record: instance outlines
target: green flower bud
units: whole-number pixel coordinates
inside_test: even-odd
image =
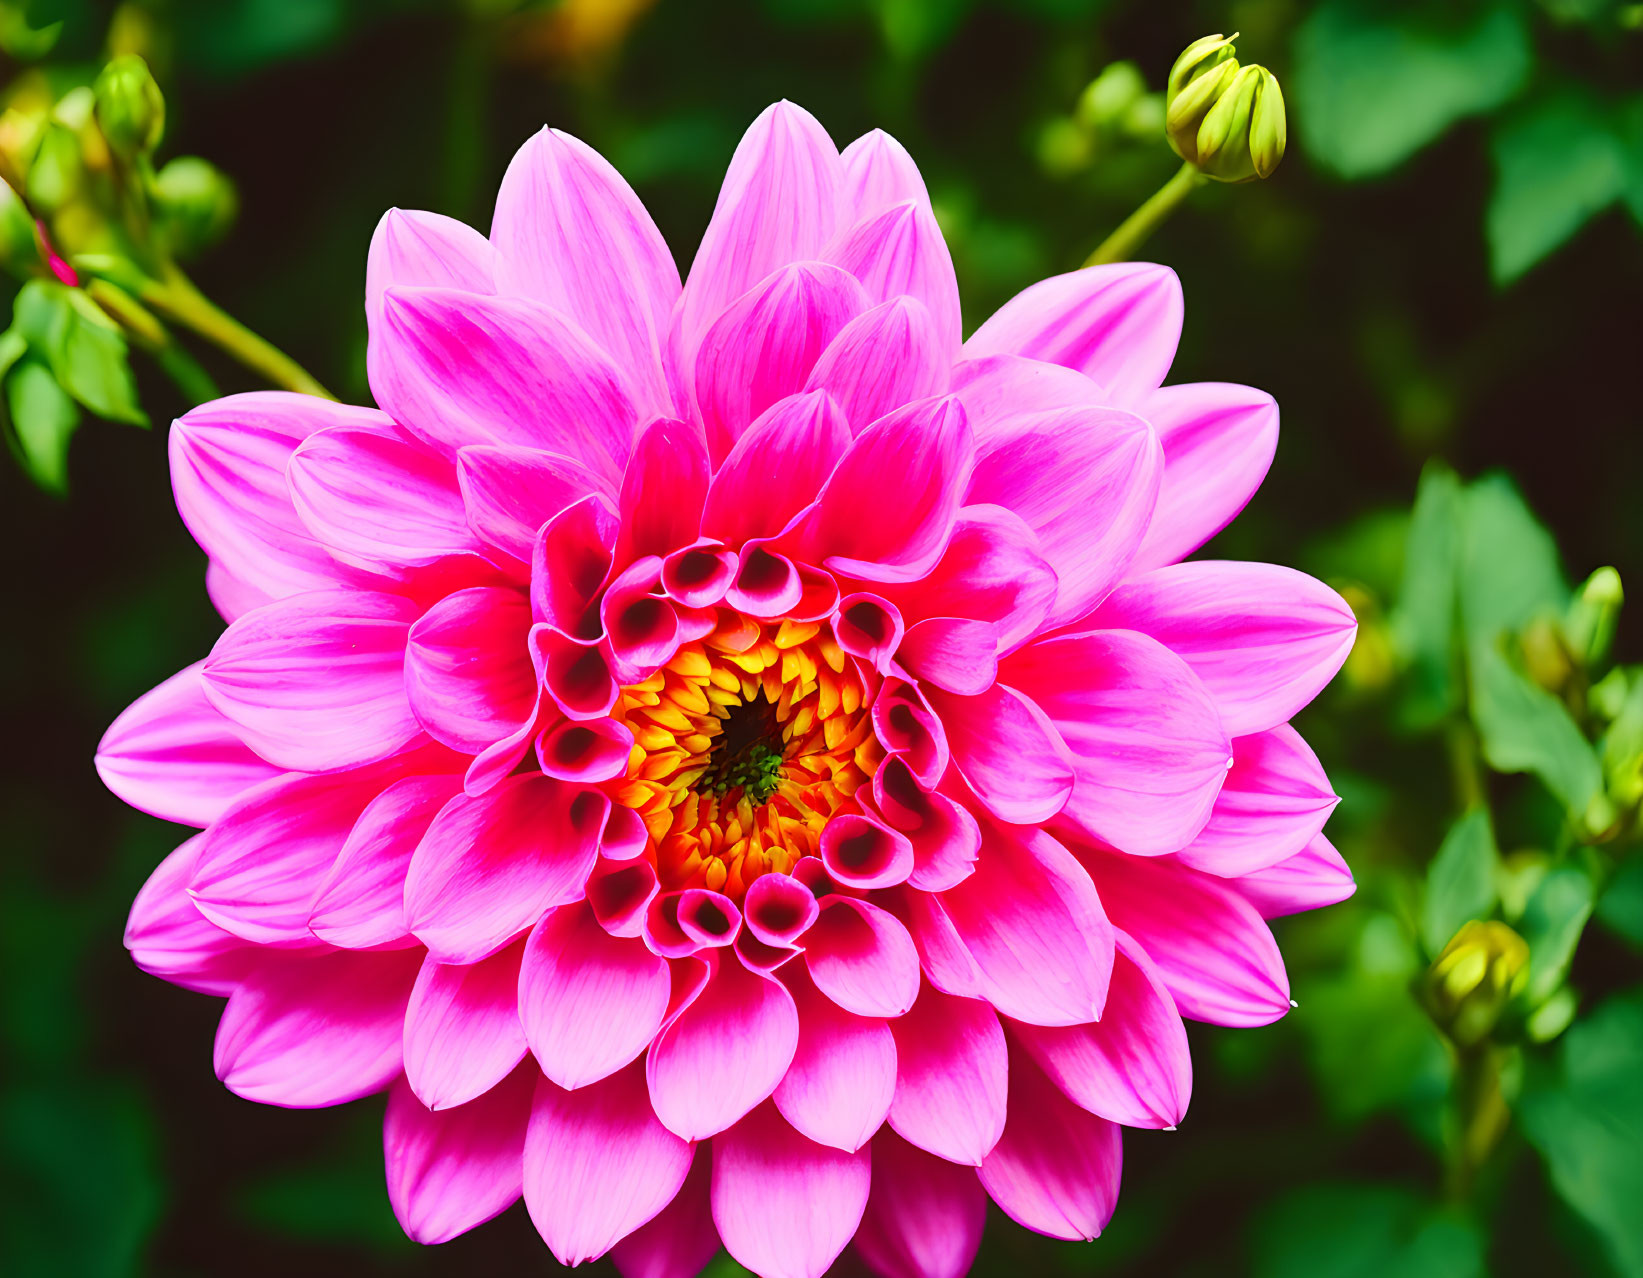
[[[1595,571],[1582,586],[1571,606],[1565,624],[1565,631],[1572,653],[1589,667],[1605,662],[1612,645],[1623,596],[1621,578],[1613,567],[1604,567]]]
[[[53,213],[73,199],[83,184],[84,172],[79,143],[73,129],[53,119],[46,124],[26,177],[25,194],[35,209],[47,215]]]
[[[100,73],[94,87],[96,120],[111,148],[122,156],[152,153],[163,136],[165,117],[164,98],[145,61],[135,54],[125,54],[111,60]]]
[[[170,236],[173,250],[185,256],[201,251],[221,238],[232,224],[237,212],[237,195],[231,180],[208,161],[197,157],[178,157],[167,163],[156,175],[154,189],[155,206]]]
[[[1196,41],[1181,54],[1171,71],[1166,95],[1166,135],[1175,152],[1208,176],[1224,182],[1243,182],[1269,176],[1281,161],[1286,143],[1286,117],[1282,95],[1275,77],[1264,66],[1241,66],[1234,55],[1233,38],[1216,35]]]
[[[1521,993],[1528,980],[1529,947],[1522,937],[1504,923],[1492,921],[1471,921],[1463,925],[1429,969],[1425,980],[1427,1004],[1435,1020],[1459,1046],[1469,1047],[1479,1043],[1492,1032],[1510,1001]]]
[[[1111,130],[1119,126],[1134,103],[1146,94],[1146,83],[1139,68],[1133,62],[1121,61],[1110,64],[1092,80],[1082,93],[1075,109],[1075,118],[1080,125],[1092,131]]]

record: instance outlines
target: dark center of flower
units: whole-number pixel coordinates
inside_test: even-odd
[[[760,807],[771,798],[779,784],[785,748],[775,708],[761,687],[753,698],[729,707],[718,737],[709,754],[708,767],[692,788],[701,793],[722,796],[739,788],[754,807]]]

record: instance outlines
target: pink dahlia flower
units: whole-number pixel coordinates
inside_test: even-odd
[[[576,139],[546,130],[524,145],[504,177],[490,238],[439,215],[390,211],[377,230],[366,266],[370,380],[380,411],[279,393],[232,396],[188,413],[170,435],[175,491],[228,627],[209,655],[136,702],[108,731],[97,761],[108,786],[138,808],[202,830],[163,862],[134,904],[126,944],[146,971],[227,1000],[215,1043],[216,1073],[239,1096],[286,1106],[330,1106],[386,1090],[386,1183],[407,1234],[437,1244],[524,1200],[549,1249],[568,1264],[611,1253],[628,1278],[688,1276],[722,1245],[764,1278],[813,1278],[849,1244],[890,1278],[961,1274],[976,1250],[988,1198],[1025,1227],[1068,1239],[1099,1234],[1119,1192],[1121,1128],[1178,1124],[1191,1091],[1183,1019],[1261,1025],[1288,1011],[1288,981],[1265,919],[1342,899],[1353,883],[1320,829],[1337,799],[1289,719],[1327,683],[1354,640],[1352,613],[1322,584],[1276,565],[1181,560],[1232,519],[1265,475],[1278,428],[1272,399],[1235,384],[1162,385],[1182,322],[1178,280],[1157,265],[1084,269],[1027,288],[963,342],[955,274],[917,169],[897,142],[874,132],[839,152],[813,118],[785,102],[762,114],[739,146],[685,286],[647,212],[610,164]]]

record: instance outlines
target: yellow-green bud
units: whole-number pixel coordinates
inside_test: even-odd
[[[164,132],[165,114],[164,98],[145,61],[137,54],[125,54],[111,60],[100,73],[94,87],[97,123],[114,152],[126,156],[151,153],[158,145]]]
[[[1282,159],[1287,139],[1284,101],[1276,78],[1263,66],[1238,64],[1232,38],[1216,35],[1197,40],[1180,55],[1170,73],[1166,95],[1166,135],[1175,152],[1208,176],[1224,182],[1242,182],[1270,176]]]
[[[1580,588],[1569,610],[1565,628],[1570,647],[1575,655],[1589,667],[1601,664],[1607,657],[1613,641],[1619,611],[1623,601],[1623,591],[1620,576],[1613,567],[1603,567],[1595,571]]]
[[[1075,117],[1080,125],[1092,131],[1112,130],[1119,126],[1134,103],[1146,94],[1146,83],[1139,68],[1133,62],[1122,61],[1109,64],[1090,82],[1081,95],[1075,110]]]
[[[154,191],[155,205],[169,233],[173,250],[185,256],[200,251],[220,239],[230,227],[237,213],[237,196],[233,183],[216,167],[200,157],[178,157],[168,162],[156,175]]]
[[[70,201],[78,192],[82,184],[84,173],[79,143],[72,128],[53,120],[47,122],[27,174],[25,192],[31,205],[40,212],[49,215]]]
[[[1471,921],[1463,925],[1429,969],[1426,979],[1427,1003],[1436,1021],[1457,1044],[1467,1048],[1483,1040],[1493,1030],[1509,1002],[1523,990],[1528,978],[1529,947],[1522,937],[1503,922]]]

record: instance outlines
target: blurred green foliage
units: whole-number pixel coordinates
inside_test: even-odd
[[[82,424],[163,422],[214,392],[268,385],[283,367],[171,289],[181,260],[224,308],[350,400],[365,400],[361,286],[370,228],[388,205],[424,206],[486,225],[489,197],[512,149],[545,121],[571,129],[614,159],[688,256],[740,129],[777,96],[810,106],[841,141],[879,125],[904,138],[927,173],[973,326],[1017,289],[1077,263],[1178,166],[1163,138],[1165,72],[1189,40],[1230,29],[1284,85],[1298,147],[1268,183],[1197,191],[1145,249],[1183,274],[1189,314],[1174,378],[1244,380],[1275,392],[1285,432],[1267,488],[1209,553],[1295,563],[1343,589],[1362,625],[1345,673],[1302,721],[1344,800],[1329,829],[1361,884],[1349,903],[1277,924],[1299,1008],[1265,1031],[1194,1029],[1195,1105],[1180,1133],[1132,1133],[1119,1212],[1096,1245],[1055,1244],[999,1223],[987,1233],[980,1275],[1643,1276],[1643,857],[1643,646],[1619,585],[1643,580],[1635,336],[1643,330],[1643,7],[1606,0],[1235,0],[1156,6],[1137,0],[558,0],[1,0],[0,259],[17,285],[0,349],[7,436],[24,467],[1,470],[10,626],[0,627],[7,751],[0,792],[0,1269],[10,1276],[462,1274],[552,1267],[522,1210],[432,1251],[401,1239],[380,1182],[379,1101],[301,1115],[244,1104],[215,1085],[209,1066],[214,1003],[140,975],[118,944],[131,895],[182,832],[130,812],[100,789],[89,763],[98,734],[128,700],[205,651],[219,627],[200,588],[201,559],[171,509],[162,434]],[[114,55],[141,55],[164,94],[165,135],[98,122],[97,77]]]

